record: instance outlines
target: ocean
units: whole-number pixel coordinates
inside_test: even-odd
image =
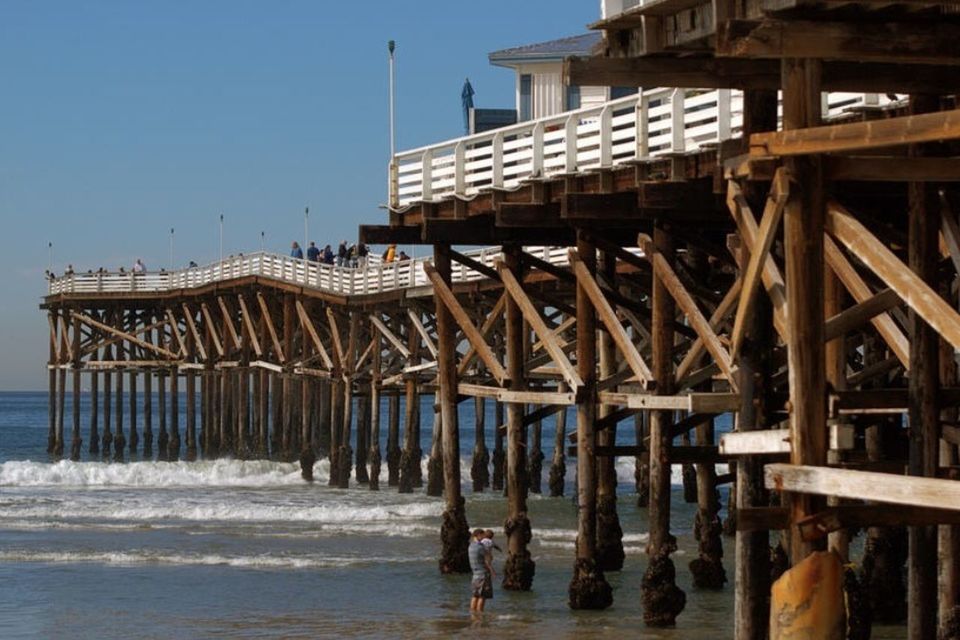
[[[643,626],[640,593],[648,528],[645,510],[636,507],[632,458],[618,460],[619,506],[626,556],[624,571],[606,574],[614,590],[614,606],[602,612],[575,612],[567,607],[567,587],[572,571],[577,510],[572,498],[574,460],[568,460],[567,497],[551,498],[531,494],[529,501],[536,575],[531,593],[507,592],[495,585],[495,596],[482,618],[470,618],[468,576],[441,576],[437,568],[442,501],[419,492],[405,495],[386,485],[386,464],[378,493],[363,485],[344,490],[327,487],[327,461],[317,462],[315,484],[302,482],[297,464],[221,459],[189,463],[134,460],[118,463],[95,460],[50,462],[46,453],[47,397],[45,393],[0,393],[0,639],[65,637],[74,638],[439,638],[453,635],[551,638],[640,636],[644,638],[705,639],[732,637],[732,538],[724,538],[728,584],[722,591],[694,591],[687,565],[697,554],[692,528],[695,506],[683,502],[675,468],[672,530],[680,542],[675,558],[679,585],[687,592],[687,605],[674,629],[648,629]],[[507,502],[499,492],[472,493],[468,458],[473,446],[473,402],[460,406],[462,467],[468,524],[496,529],[501,540]],[[553,440],[553,418],[543,422],[545,491]],[[429,452],[431,420],[424,420],[422,449]],[[900,628],[877,631],[875,638],[904,637]],[[620,443],[633,444],[633,431],[621,428]],[[432,416],[432,398],[424,397],[421,415]],[[65,435],[69,452],[69,409]]]

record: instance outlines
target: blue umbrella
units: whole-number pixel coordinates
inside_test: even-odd
[[[470,109],[474,107],[473,99],[474,91],[468,78],[465,81],[461,94],[463,110],[464,124],[465,132],[468,136],[470,132],[469,121],[469,117]]]

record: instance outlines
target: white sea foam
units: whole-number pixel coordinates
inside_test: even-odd
[[[260,569],[301,569],[334,568],[379,563],[419,562],[430,558],[412,558],[408,556],[394,556],[390,557],[309,555],[293,556],[261,554],[257,555],[181,554],[158,551],[137,551],[91,552],[82,551],[62,552],[19,550],[2,550],[0,554],[0,562],[12,563],[23,562],[56,563],[71,564],[88,563],[125,566],[149,564],[164,565],[191,565],[224,566]]]

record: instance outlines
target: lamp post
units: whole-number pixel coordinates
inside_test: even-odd
[[[221,279],[223,275],[223,243],[224,221],[224,215],[221,213],[219,216],[219,267]]]
[[[260,252],[262,253],[264,252],[264,248],[265,232],[261,230],[260,235]]]
[[[53,249],[53,245],[52,241],[48,241],[48,273],[52,273]]]
[[[170,229],[170,242],[169,251],[170,255],[169,266],[169,270],[173,272],[174,262],[174,229],[172,226]]]
[[[309,245],[309,207],[305,207],[304,220],[304,242],[302,251],[304,252],[304,259],[306,259],[306,255],[307,249]]]

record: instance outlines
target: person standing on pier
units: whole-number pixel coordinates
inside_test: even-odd
[[[348,257],[347,241],[343,240],[338,246],[337,257],[337,266],[341,267],[346,266],[346,262]]]
[[[293,243],[292,241],[290,256],[296,259],[303,259],[303,252],[301,248],[295,240]]]
[[[470,612],[484,612],[486,599],[493,599],[492,581],[495,574],[492,564],[492,549],[483,542],[487,539],[486,530],[477,528],[473,531],[473,535],[468,550],[468,554],[470,565],[472,571]]]
[[[320,250],[316,247],[315,242],[310,242],[309,246],[307,250],[307,259],[312,262],[319,262]]]

